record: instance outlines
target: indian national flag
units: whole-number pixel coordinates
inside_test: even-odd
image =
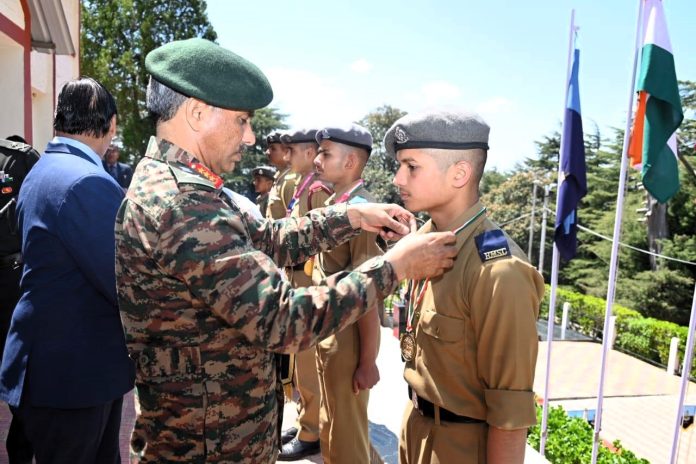
[[[667,202],[679,189],[679,179],[675,132],[683,120],[683,115],[678,88],[673,55],[661,0],[644,0],[643,19],[643,43],[637,88],[638,94],[638,101],[629,148],[629,155],[632,165],[642,171],[643,184],[650,194],[660,202]]]

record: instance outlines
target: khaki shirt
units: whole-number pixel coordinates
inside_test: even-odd
[[[323,252],[315,258],[312,279],[314,285],[320,285],[329,276],[341,271],[349,271],[353,269],[374,256],[378,256],[384,253],[377,243],[377,234],[365,231],[361,231],[360,235],[350,240],[327,252]],[[363,202],[375,202],[374,197],[362,186],[352,193],[346,202],[349,204]],[[325,201],[326,206],[333,205],[336,200],[336,194],[334,194]]]
[[[302,217],[312,210],[324,207],[326,202],[333,192],[324,182],[313,180],[303,191],[296,202],[289,217]],[[305,273],[304,266],[301,264],[293,267],[285,268],[289,279],[295,288],[306,287],[312,285],[312,278]],[[296,188],[300,189],[308,174],[298,179]]]
[[[284,171],[276,173],[274,184],[268,196],[268,202],[265,215],[268,219],[281,219],[287,216],[287,208],[294,193],[299,176],[292,172],[289,168]]]
[[[484,214],[457,235],[458,254],[452,269],[430,282],[416,311],[420,314],[416,324],[416,353],[413,361],[406,363],[404,377],[413,390],[421,397],[456,414],[484,420],[492,426],[505,429],[525,428],[536,423],[533,386],[538,344],[536,325],[540,303],[544,293],[543,277],[527,262],[524,252]],[[483,207],[478,203],[453,222],[452,231],[475,216]],[[493,248],[487,249],[485,240],[480,247],[475,241],[486,232],[497,234],[500,240]],[[418,233],[434,232],[435,228],[430,220]],[[410,296],[415,302],[422,280]]]

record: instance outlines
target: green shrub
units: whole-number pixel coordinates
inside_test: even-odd
[[[550,463],[569,464],[583,464],[591,462],[593,434],[593,429],[584,419],[568,417],[561,406],[549,408],[547,441],[545,447],[545,457]],[[647,460],[636,457],[634,453],[623,448],[618,440],[612,443],[613,451],[600,443],[597,462],[601,464],[648,464]],[[538,450],[540,443],[540,425],[530,428],[527,440],[530,446]],[[541,423],[542,408],[537,406],[537,425]]]
[[[668,362],[669,350],[672,337],[679,337],[680,352],[684,354],[688,332],[688,328],[673,323],[652,318],[645,318],[639,312],[614,303],[614,314],[617,318],[616,323],[616,338],[614,346],[642,358],[665,366]],[[573,329],[592,338],[602,339],[606,300],[592,296],[580,294],[563,288],[558,288],[556,298],[556,312],[555,323],[560,323],[563,303],[568,302],[572,307],[569,317]],[[545,295],[540,312],[540,317],[548,318],[550,288],[547,284]],[[691,377],[696,377],[696,358],[690,373]]]

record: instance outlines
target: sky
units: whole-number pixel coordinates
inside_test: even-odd
[[[540,0],[536,1],[456,0],[353,0],[347,1],[315,0],[256,0],[250,1],[208,0],[208,16],[222,45],[256,64],[268,77],[275,93],[271,106],[288,115],[287,122],[291,127],[318,127],[356,121],[382,105],[390,105],[410,113],[438,108],[471,110],[480,113],[491,127],[488,167],[508,172],[525,158],[536,156],[535,142],[559,129],[565,105],[566,72],[571,10],[575,9],[575,24],[579,27],[577,44],[580,49],[579,87],[583,122],[586,133],[598,127],[604,137],[612,136],[611,127],[625,127],[629,101],[638,8],[638,0]],[[679,80],[696,80],[696,0],[665,0],[664,5]]]

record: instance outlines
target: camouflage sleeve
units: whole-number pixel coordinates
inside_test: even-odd
[[[359,270],[337,274],[328,279],[327,286],[295,289],[282,278],[278,269],[269,256],[253,248],[246,235],[243,222],[237,212],[211,204],[181,202],[166,213],[159,227],[159,240],[152,255],[164,272],[186,283],[193,296],[202,300],[211,311],[241,333],[251,343],[263,349],[279,352],[296,352],[314,345],[319,340],[354,322],[395,289],[397,282],[391,265],[379,257],[364,264]],[[345,229],[345,215],[335,209],[327,213],[328,218],[335,217]],[[298,226],[310,227],[311,218],[304,217],[295,221]],[[273,226],[282,234],[285,228],[292,229],[294,225],[281,223]],[[329,218],[324,226],[327,233],[333,221]]]
[[[360,233],[360,229],[353,229],[346,213],[346,205],[342,204],[314,210],[299,218],[292,217],[274,221],[259,221],[249,220],[248,225],[249,233],[254,247],[271,257],[281,267],[303,262],[322,251],[330,250]]]

